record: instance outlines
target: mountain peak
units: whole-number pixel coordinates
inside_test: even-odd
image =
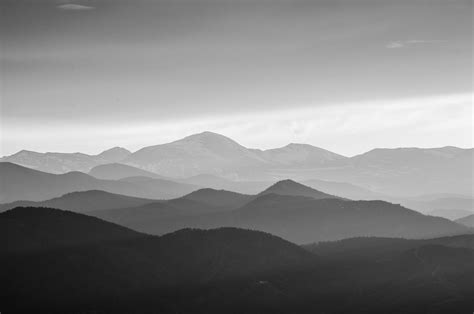
[[[206,131],[204,132],[190,135],[183,138],[179,140],[166,144],[162,144],[154,147],[170,147],[190,149],[194,151],[193,153],[194,155],[196,149],[199,150],[203,149],[214,152],[220,154],[222,153],[227,154],[231,152],[234,153],[246,151],[247,149],[232,139],[223,135],[216,133]]]
[[[118,152],[116,151],[124,152],[128,152],[130,153],[130,151],[128,151],[128,150],[124,148],[119,146],[114,146],[116,147],[113,147],[102,152],[102,153],[111,152]]]
[[[299,143],[295,143],[293,142],[288,144],[284,147],[289,147],[289,148],[293,147],[297,148],[295,147],[315,147],[309,144]]]
[[[174,142],[193,142],[210,143],[214,143],[223,142],[236,144],[240,146],[239,144],[230,138],[220,134],[208,131],[204,131],[204,132],[194,134],[187,136],[180,140]]]
[[[250,200],[252,196],[225,190],[218,190],[210,188],[203,188],[186,195],[181,198],[187,199],[204,203],[214,206],[220,207],[225,206],[229,206],[235,208],[241,206]]]
[[[122,147],[117,146],[106,150],[105,150],[99,154],[99,155],[111,153],[124,153],[128,154],[132,153],[128,150]]]
[[[42,154],[34,151],[26,150],[22,150],[10,156],[5,156],[4,158],[12,157],[16,157],[33,156],[37,156]]]
[[[124,159],[131,154],[131,152],[124,148],[120,147],[115,147],[108,149],[97,155],[97,157],[103,158],[104,159],[110,162],[115,162],[120,161]]]
[[[265,190],[267,191],[271,190],[274,191],[282,189],[291,189],[298,188],[296,189],[303,188],[311,188],[306,186],[291,179],[283,179],[285,180],[281,180],[275,183]]]
[[[221,134],[209,131],[202,131],[204,132],[194,134],[194,135],[199,136],[213,136],[226,137],[222,135]]]
[[[312,168],[319,167],[330,164],[334,164],[339,162],[343,162],[347,157],[329,151],[309,144],[297,143],[292,143],[279,148],[270,149],[259,152],[265,159],[271,162],[284,165],[286,167],[292,166]]]
[[[334,198],[338,198],[338,197],[316,190],[290,179],[286,179],[277,182],[259,194],[259,195],[272,194],[284,195],[297,196],[302,196],[311,197],[315,199]]]

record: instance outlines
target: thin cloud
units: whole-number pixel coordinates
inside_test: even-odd
[[[424,44],[431,44],[443,42],[442,40],[424,40],[415,39],[411,40],[408,40],[394,41],[387,43],[385,47],[389,49],[393,49],[402,48],[413,45]]]
[[[63,10],[77,11],[86,10],[91,10],[95,8],[91,6],[80,5],[80,4],[67,3],[67,4],[58,5],[57,8]]]

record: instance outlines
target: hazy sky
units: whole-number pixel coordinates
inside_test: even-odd
[[[177,139],[189,134],[209,130],[229,136],[246,146],[264,148],[283,146],[290,142],[305,142],[351,156],[376,147],[420,146],[429,147],[451,145],[472,148],[473,110],[473,67],[472,0],[327,0],[323,1],[233,0],[208,1],[194,0],[88,0],[66,1],[44,0],[1,0],[0,32],[1,92],[1,155],[12,154],[21,149],[96,153],[112,146],[123,146],[132,150]]]

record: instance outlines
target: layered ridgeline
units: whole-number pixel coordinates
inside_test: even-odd
[[[474,235],[433,239],[428,241],[372,238],[347,240],[300,247],[268,233],[231,228],[222,228],[209,231],[186,229],[159,237],[146,235],[85,215],[48,208],[16,208],[0,214],[0,245],[2,292],[0,296],[3,311],[9,313],[30,311],[68,313],[96,312],[101,313],[157,312],[164,313],[339,313],[417,313],[420,308],[429,313],[470,313],[473,309]]]
[[[460,218],[456,220],[457,223],[473,228],[474,228],[474,214],[471,214],[471,215]]]
[[[131,197],[99,191],[89,191],[72,193],[46,201],[38,202],[15,202],[1,205],[0,210],[6,210],[18,206],[40,206],[53,207],[81,212],[142,232],[159,235],[185,228],[201,228],[206,229],[222,227],[237,227],[268,232],[300,244],[316,241],[335,240],[349,237],[366,236],[420,238],[449,235],[471,232],[467,227],[442,218],[426,216],[396,204],[380,201],[354,201],[337,197],[311,188],[291,180],[284,180],[276,183],[256,195],[241,194],[224,190],[200,189],[182,197],[165,201]]]
[[[100,190],[123,195],[153,199],[170,198],[181,196],[199,188],[193,185],[161,179],[144,178],[140,178],[132,180],[101,180],[81,172],[71,172],[63,174],[53,174],[39,171],[23,167],[12,163],[2,162],[0,165],[0,203],[14,202],[20,200],[37,201],[41,201],[60,196],[67,193],[90,190]]]
[[[404,199],[402,202],[406,206],[427,214],[447,218],[451,220],[455,220],[474,213],[474,199],[470,196],[443,194],[436,194],[432,195],[426,195],[413,198]]]
[[[55,175],[35,170],[7,162],[0,162],[0,203],[12,202],[17,200],[40,201],[55,197],[59,197],[66,193],[91,190],[101,190],[131,196],[158,199],[182,196],[201,187],[209,187],[215,189],[225,189],[231,191],[235,191],[246,194],[256,194],[269,186],[272,182],[258,181],[233,181],[209,175],[203,175],[182,179],[170,180],[157,175],[134,167],[121,164],[111,164],[103,165],[93,168],[88,175],[80,172],[71,172],[59,175]],[[321,186],[332,194],[344,196],[348,195],[364,199],[371,193],[366,193],[355,187],[347,189],[348,184],[343,183],[318,181],[313,180],[311,184]]]
[[[65,194],[59,197],[43,201],[17,201],[9,203],[0,204],[0,212],[1,212],[18,207],[46,207],[55,208],[82,213],[98,210],[124,208],[131,208],[161,201],[150,199],[140,198],[111,193],[98,190],[89,190],[87,191],[73,192]]]
[[[439,193],[451,193],[463,195],[472,195],[473,178],[472,180],[473,150],[449,147],[427,149],[415,148],[375,149],[360,155],[349,158],[320,148],[305,144],[290,144],[280,148],[267,150],[249,149],[224,136],[209,132],[203,132],[169,143],[145,147],[133,153],[120,152],[117,157],[106,159],[80,154],[69,154],[22,152],[1,159],[47,172],[88,171],[103,163],[119,163],[138,168],[144,171],[119,169],[115,174],[110,170],[98,168],[93,171],[99,178],[118,179],[133,173],[133,176],[153,176],[152,174],[178,179],[207,180],[198,176],[212,176],[228,180],[247,181],[274,181],[290,178],[300,181],[318,180],[342,182],[363,188],[353,194],[343,196],[361,199],[385,199],[380,195],[415,195]],[[228,185],[214,186],[205,184],[205,187],[230,189]],[[255,192],[241,186],[239,190],[232,190],[247,193]],[[111,169],[120,168],[116,164]],[[54,160],[54,166],[49,166]]]
[[[165,179],[164,177],[152,172],[148,171],[142,169],[127,165],[118,163],[110,163],[96,166],[91,169],[88,174],[99,179],[112,180],[118,180],[126,178],[140,177],[149,178],[156,178]]]
[[[133,208],[112,209],[88,213],[105,220],[121,224],[132,229],[153,234],[162,234],[183,228],[200,228],[207,229],[225,226],[259,230],[274,234],[296,243],[308,243],[313,241],[334,240],[358,236],[400,237],[411,238],[423,238],[472,232],[470,229],[443,218],[427,216],[395,204],[382,201],[353,201],[326,194],[290,180],[284,180],[273,185],[257,195],[243,195],[227,191],[206,189],[197,191],[183,197],[181,201],[187,199],[193,201],[192,205],[181,204],[169,202],[169,205],[180,209],[174,211],[163,204],[150,204]]]
[[[94,167],[101,164],[115,163],[121,161],[131,154],[131,152],[121,147],[115,147],[96,155],[91,155],[80,153],[58,153],[54,152],[40,153],[32,151],[23,150],[10,156],[6,156],[0,159],[3,162],[10,162],[41,171],[45,172],[58,174],[75,171],[87,172]]]
[[[266,181],[234,181],[211,175],[200,175],[188,178],[172,180],[160,177],[159,175],[130,166],[121,164],[109,164],[98,166],[92,169],[88,175],[78,172],[73,172],[60,175],[54,175],[34,170],[10,163],[0,163],[0,203],[7,203],[19,200],[42,201],[78,191],[99,190],[136,197],[152,199],[169,199],[182,196],[201,187],[208,187],[218,190],[224,189],[245,194],[257,194],[273,183]],[[315,180],[302,181],[306,185],[326,194],[338,196],[355,200],[373,200],[378,199],[401,204],[405,207],[419,211],[425,214],[447,218],[453,220],[470,214],[473,209],[473,200],[470,196],[442,193],[409,198],[398,198],[374,192],[349,183],[324,181],[325,180]],[[107,207],[97,207],[96,209],[116,208],[115,206]],[[74,207],[59,207],[61,208],[74,210]],[[129,203],[120,207],[130,207]],[[47,206],[58,207],[55,205],[43,204]],[[105,180],[100,178],[115,178]],[[16,205],[9,205],[9,209]],[[30,205],[27,203],[20,203],[24,205]]]

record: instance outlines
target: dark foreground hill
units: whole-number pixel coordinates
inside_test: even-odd
[[[282,239],[266,233],[230,228],[222,228],[208,231],[185,229],[160,237],[145,235],[84,215],[47,208],[17,208],[0,214],[0,239],[5,242],[0,247],[1,260],[0,275],[0,305],[4,313],[30,311],[55,313],[421,313],[459,313],[470,313],[474,308],[472,293],[474,286],[474,251],[469,248],[473,236],[466,236],[465,240],[439,239],[431,243],[403,240],[411,244],[401,249],[397,245],[388,259],[374,258],[370,251],[371,246],[377,248],[387,244],[386,239],[371,239],[377,243],[365,246],[367,252],[362,259],[349,254],[343,259],[331,258],[348,247],[342,242],[333,243],[331,249],[317,251],[317,255]]]
[[[136,309],[143,309],[141,302],[152,302],[156,307],[172,311],[179,299],[189,293],[197,298],[195,287],[211,287],[233,281],[255,283],[271,275],[303,269],[317,261],[316,257],[298,246],[274,236],[260,232],[226,228],[207,231],[186,229],[161,237],[148,236],[92,217],[70,212],[47,208],[17,208],[0,214],[0,238],[2,242],[0,253],[2,264],[0,275],[3,284],[1,295],[2,309],[32,309],[39,310],[50,309],[59,311],[97,309],[120,309],[116,301],[122,305],[131,304]],[[173,295],[184,289],[183,296]],[[215,298],[204,293],[205,298]],[[124,298],[122,303],[118,298]]]
[[[118,225],[108,223],[99,219],[67,211],[49,208],[19,207],[0,214],[0,255],[4,254],[49,251],[54,249],[93,244],[99,244],[143,237],[144,235]]]

